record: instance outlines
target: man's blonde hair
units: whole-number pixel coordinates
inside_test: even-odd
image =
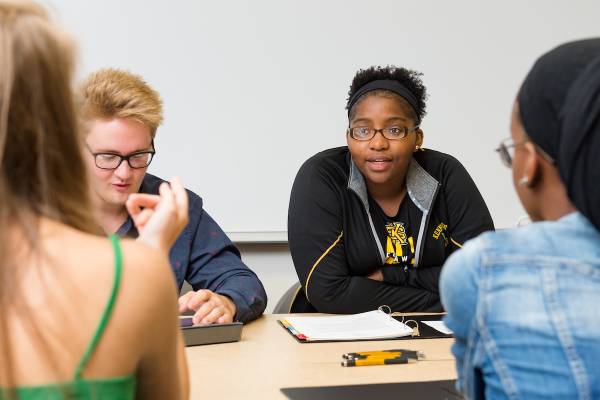
[[[92,73],[82,84],[80,90],[81,111],[84,123],[97,118],[132,118],[149,127],[153,139],[157,129],[163,120],[161,99],[158,93],[153,89],[139,76],[123,70],[107,68]]]

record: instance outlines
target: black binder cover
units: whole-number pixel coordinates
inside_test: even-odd
[[[289,388],[282,388],[281,391],[289,400],[355,400],[374,399],[381,400],[392,399],[396,400],[403,399],[414,399],[449,400],[464,399],[456,390],[452,379],[443,381],[395,383],[339,386],[313,387]]]

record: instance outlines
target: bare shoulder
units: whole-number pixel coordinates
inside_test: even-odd
[[[173,273],[171,270],[167,255],[147,245],[131,239],[122,239],[121,243],[123,259],[123,267],[121,291],[121,310],[130,315],[135,315],[134,319],[142,326],[151,324],[155,329],[160,330],[164,328],[164,322],[176,317],[177,309],[177,288]]]
[[[105,343],[109,347],[113,338],[117,347],[122,345],[124,335],[134,335],[136,341],[129,344],[131,348],[139,348],[139,354],[147,353],[151,347],[155,346],[160,337],[169,334],[177,323],[177,289],[174,277],[170,267],[167,255],[147,245],[131,239],[119,239],[122,257],[122,270],[118,296],[112,319],[114,323],[112,332],[106,336]],[[90,247],[90,252],[97,254],[98,261],[104,265],[97,264],[105,273],[96,276],[100,280],[110,285],[114,282],[115,254],[111,240],[107,237],[97,237],[91,235],[86,238]],[[148,326],[152,326],[153,336],[148,333]]]
[[[111,355],[92,359],[86,369],[88,375],[96,377],[125,375],[138,370],[141,360],[145,359],[166,337],[176,337],[177,327],[177,294],[175,280],[166,254],[130,239],[119,239],[122,257],[120,284],[116,285],[117,258],[113,243],[109,237],[84,233],[58,223],[48,223],[43,239],[44,252],[51,263],[52,278],[39,283],[33,282],[35,292],[44,292],[53,295],[51,304],[60,303],[55,299],[54,293],[74,301],[68,303],[69,309],[67,315],[77,315],[77,319],[62,319],[55,329],[65,335],[77,336],[73,341],[74,353],[81,354],[97,326],[101,315],[105,311],[115,287],[117,291],[109,322],[97,347],[97,354]]]
[[[103,281],[110,283],[114,279],[115,252],[111,240],[105,236],[97,236],[70,229],[61,231],[49,244],[49,250],[58,258],[64,261],[64,266],[71,265],[71,271],[89,283]],[[164,291],[175,292],[175,282],[169,264],[167,255],[147,245],[131,239],[119,239],[122,257],[122,280],[121,291],[126,296],[145,293],[147,297],[153,297]],[[86,265],[85,274],[78,273],[81,260],[85,260]],[[147,296],[148,291],[153,292],[154,296]]]
[[[167,255],[145,244],[129,238],[120,238],[118,239],[121,250],[122,260],[125,273],[139,273],[145,275],[147,278],[162,277],[169,272]],[[90,262],[96,260],[100,262],[107,261],[104,259],[114,259],[115,253],[112,242],[108,236],[98,236],[75,231],[73,234],[72,242],[77,245],[73,247],[89,255]]]
[[[168,259],[166,255],[148,245],[132,239],[125,238],[120,240],[124,262],[132,269],[136,272],[157,273],[165,272],[165,268],[162,268],[168,263]]]
[[[121,243],[123,258],[124,272],[124,276],[138,277],[134,280],[142,286],[146,288],[153,287],[157,289],[161,288],[169,290],[175,290],[175,281],[169,265],[169,261],[167,255],[143,243],[130,239],[121,239]]]

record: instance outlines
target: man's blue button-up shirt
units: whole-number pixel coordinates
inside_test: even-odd
[[[180,291],[185,279],[195,290],[207,289],[232,299],[237,309],[235,319],[242,322],[246,322],[257,318],[264,312],[267,302],[267,296],[263,286],[256,274],[247,267],[242,261],[238,250],[218,225],[203,208],[201,197],[188,190],[189,202],[189,222],[174,244],[170,251],[169,258]],[[146,174],[140,188],[140,193],[158,194],[158,189],[163,180],[150,174]],[[136,238],[139,233],[130,217],[117,231],[118,236],[123,236]]]

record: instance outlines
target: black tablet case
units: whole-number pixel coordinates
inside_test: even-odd
[[[186,346],[191,346],[240,341],[241,337],[243,323],[238,322],[227,324],[217,324],[201,326],[182,327],[183,338]]]

